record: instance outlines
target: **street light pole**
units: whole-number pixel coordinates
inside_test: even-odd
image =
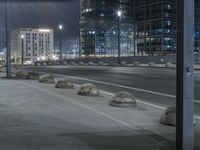
[[[60,58],[59,61],[60,59],[60,65],[62,62],[62,35],[63,25],[59,25],[59,43],[60,55],[59,54]]]
[[[5,30],[6,28],[5,33],[5,38],[6,44],[5,42],[6,46],[5,44],[6,48],[6,72],[7,78],[11,78],[11,52],[8,46],[8,20],[7,16],[8,18],[7,6],[8,8],[7,4],[8,6],[7,0],[5,0]]]
[[[21,35],[22,44],[21,45],[22,49],[22,53],[21,60],[22,66],[24,63],[24,35]]]
[[[117,12],[118,20],[118,64],[120,64],[120,60],[121,50],[121,43],[120,45],[121,40],[121,36],[120,31],[121,33],[120,26],[120,20],[122,13],[123,12],[119,11]]]

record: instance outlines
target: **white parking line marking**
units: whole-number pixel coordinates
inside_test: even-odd
[[[126,86],[122,85],[114,84],[115,83],[106,82],[95,80],[85,78],[72,76],[65,75],[53,74],[52,75],[71,78],[82,80],[93,82],[107,85],[110,85],[123,88],[134,90],[147,93],[156,95],[168,97],[173,98],[177,97],[172,95],[171,95],[158,92],[156,92],[148,90],[142,89],[131,87]]]
[[[148,103],[150,102],[146,102],[139,100],[135,100],[138,102],[146,105],[160,109],[164,110],[168,107],[161,106],[156,104]],[[109,95],[113,96],[114,94],[110,92],[104,91],[101,90],[101,92],[106,94]],[[199,120],[200,122],[200,116],[195,115],[195,117],[194,115],[195,119]]]
[[[147,93],[156,95],[163,96],[171,98],[176,98],[176,97],[175,95],[171,95],[158,92],[156,92],[148,90],[142,89],[131,87],[126,86],[122,85],[114,84],[115,83],[106,82],[95,80],[85,78],[72,76],[65,75],[53,74],[52,75],[63,77],[73,78],[76,79],[88,81],[102,84],[115,86],[118,87],[129,89],[133,90]],[[194,100],[195,103],[199,103],[200,105],[200,100]]]
[[[95,80],[93,80],[85,78],[70,76],[66,75],[52,74],[52,75],[60,77],[71,78],[83,80],[93,82],[104,84],[109,85],[120,87],[130,89],[137,90],[139,91],[153,94],[163,96],[174,98],[176,98],[176,96],[166,94],[150,91],[141,89],[129,87],[121,85],[119,85],[111,83],[104,82]],[[166,109],[166,107],[155,104],[150,103],[138,100],[136,101],[140,103],[141,103],[157,108],[162,109],[162,110]],[[113,93],[101,90],[101,92],[102,92],[109,95],[113,96],[114,95]],[[200,120],[200,116],[195,115],[195,119]],[[200,104],[200,100],[194,100],[194,102]],[[44,73],[46,72],[41,72]]]

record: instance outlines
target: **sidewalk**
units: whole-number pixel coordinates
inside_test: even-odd
[[[87,150],[156,150],[157,145],[163,141],[167,142],[175,140],[175,128],[171,127],[167,127],[159,124],[158,120],[162,111],[151,106],[139,103],[138,104],[137,108],[120,108],[110,107],[108,104],[111,96],[105,92],[101,92],[101,97],[85,97],[76,95],[77,88],[68,90],[55,89],[53,84],[41,84],[36,81],[24,80],[9,80],[1,78],[4,74],[0,73],[0,126],[0,149],[5,150]]]

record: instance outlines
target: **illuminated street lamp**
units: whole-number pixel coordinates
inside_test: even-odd
[[[60,56],[60,64],[62,60],[62,35],[63,25],[61,24],[58,26],[59,30],[59,42]]]
[[[122,11],[119,10],[117,13],[118,17],[121,17],[122,15]]]
[[[118,64],[120,64],[120,58],[121,52],[121,48],[120,41],[121,43],[120,35],[121,37],[120,32],[121,32],[120,29],[120,20],[122,15],[122,11],[120,10],[117,11],[118,23]]]
[[[63,29],[63,25],[59,25],[59,30],[62,30]]]
[[[23,66],[24,63],[24,35],[21,35],[21,47],[22,51],[21,62]]]

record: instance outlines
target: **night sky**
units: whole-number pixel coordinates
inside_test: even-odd
[[[79,0],[65,0],[57,2],[59,0],[51,1],[38,0],[33,2],[33,1],[28,0],[24,1],[12,0],[12,2],[8,2],[8,22],[9,30],[11,30],[22,27],[43,28],[53,28],[55,31],[55,37],[56,35],[57,25],[60,23],[64,24],[64,28],[65,28],[63,35],[66,37],[71,37],[78,36],[79,30]],[[4,2],[0,1],[0,40],[3,40],[5,28],[5,23]]]

